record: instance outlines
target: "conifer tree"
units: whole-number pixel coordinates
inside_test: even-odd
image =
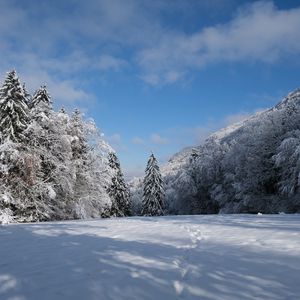
[[[54,113],[52,107],[52,103],[51,98],[47,90],[46,86],[41,86],[35,93],[31,100],[29,105],[30,109],[31,117],[31,127],[29,130],[31,136],[35,135],[36,140],[31,138],[31,142],[38,142],[39,146],[43,146],[48,147],[48,151],[51,143],[51,140],[55,134],[53,126],[53,118]]]
[[[0,201],[0,211],[1,206],[10,211],[12,216],[16,216],[23,217],[27,208],[31,205],[29,198],[29,188],[33,179],[31,170],[34,169],[34,164],[29,154],[30,151],[28,146],[27,129],[29,125],[29,112],[27,104],[27,99],[23,88],[15,71],[14,70],[8,73],[0,90],[0,163],[1,167],[0,178],[1,191],[4,195]]]
[[[52,108],[52,103],[51,98],[45,86],[41,86],[35,93],[30,103],[29,108],[30,106],[31,120],[30,127],[28,131],[30,136],[30,143],[33,150],[37,150],[41,158],[44,177],[48,178],[51,171],[54,168],[53,163],[50,163],[49,159],[51,156],[51,145],[56,141],[56,137],[58,134],[57,130],[55,130],[54,121],[54,112]]]
[[[2,142],[5,140],[9,140],[13,142],[19,142],[25,139],[24,132],[28,125],[28,121],[29,117],[26,97],[24,93],[24,90],[15,71],[13,70],[7,74],[6,78],[3,85],[0,90],[0,116],[1,138]]]
[[[155,155],[151,154],[146,167],[145,175],[143,183],[144,187],[143,195],[142,208],[142,215],[152,216],[156,216],[163,215],[165,210],[165,204],[164,199],[165,195],[163,182],[159,167]]]
[[[52,105],[51,98],[45,86],[41,86],[35,93],[33,97],[26,97],[31,100],[29,102],[31,121],[26,132],[29,137],[27,159],[29,167],[27,173],[28,173],[30,194],[28,192],[30,205],[26,210],[27,214],[31,214],[33,219],[38,220],[47,220],[55,218],[54,207],[53,201],[55,192],[54,191],[53,174],[56,168],[56,161],[50,146],[57,142],[55,137],[59,135],[53,128],[53,119],[54,113],[52,109]]]
[[[120,163],[115,153],[111,152],[109,154],[109,167],[113,170],[114,174],[110,185],[108,188],[108,193],[110,197],[112,202],[111,211],[111,215],[119,217],[127,216],[131,215],[131,211],[130,194],[125,182],[123,174],[121,170]]]
[[[49,112],[52,111],[52,104],[51,97],[48,92],[46,86],[41,86],[35,93],[30,103],[30,107],[32,112],[36,115],[41,115],[46,114],[47,117],[49,117]]]

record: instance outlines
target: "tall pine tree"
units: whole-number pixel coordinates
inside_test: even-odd
[[[24,132],[27,127],[29,118],[28,113],[27,101],[25,93],[23,88],[15,71],[13,70],[7,74],[6,78],[3,85],[0,90],[0,116],[1,138],[2,144],[5,140],[9,140],[13,142],[19,142],[25,139]]]
[[[157,161],[154,155],[151,154],[147,164],[144,181],[143,182],[144,186],[142,206],[142,215],[152,216],[156,216],[163,215],[165,210],[165,204],[164,200],[165,196],[164,190],[164,186],[162,178]]]
[[[121,170],[120,163],[115,153],[111,152],[109,154],[109,167],[113,170],[114,174],[112,178],[112,182],[108,188],[108,193],[110,197],[112,202],[111,211],[112,216],[120,217],[127,216],[131,215],[131,209],[130,194],[125,182],[123,174]]]
[[[29,178],[27,170],[30,168],[28,160],[28,151],[26,133],[29,122],[29,114],[26,96],[23,88],[15,71],[8,72],[0,91],[0,178],[0,209],[5,209],[12,216],[18,215],[22,216],[28,205],[28,185]]]
[[[53,207],[54,193],[52,178],[52,174],[56,168],[56,162],[52,154],[51,147],[56,140],[54,137],[57,135],[53,129],[53,117],[54,113],[52,109],[52,105],[51,98],[45,86],[41,86],[35,93],[33,97],[27,96],[31,119],[30,125],[27,130],[27,134],[30,138],[28,144],[29,152],[27,155],[28,166],[27,171],[29,180],[30,192],[29,197],[30,206],[26,210],[27,214],[31,214],[33,220],[38,220],[40,221],[52,219],[55,215]]]

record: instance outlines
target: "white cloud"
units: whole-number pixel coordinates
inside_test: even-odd
[[[201,126],[188,129],[189,130],[192,137],[193,143],[194,145],[198,145],[203,143],[210,135],[219,130],[226,127],[236,123],[238,123],[245,120],[251,116],[257,113],[264,111],[265,109],[261,108],[250,112],[239,112],[225,116],[221,120],[208,123],[206,126]]]
[[[101,71],[101,77],[108,71],[118,71],[127,64],[125,60],[111,54],[102,54],[102,48],[98,45],[96,52],[94,48],[97,43],[102,44],[104,36],[90,36],[88,32],[82,33],[92,20],[101,27],[95,13],[89,5],[83,4],[75,0],[75,2],[66,2],[65,5],[74,5],[74,10],[62,17],[62,12],[60,3],[54,6],[46,2],[40,5],[29,3],[25,5],[16,5],[15,1],[0,1],[0,56],[4,58],[0,62],[0,71],[2,76],[6,71],[15,68],[19,73],[21,80],[25,81],[31,93],[42,84],[46,84],[56,104],[67,106],[77,106],[83,101],[87,107],[96,98],[86,91],[84,85],[90,78],[85,75],[92,71]],[[92,0],[90,4],[100,7],[107,5],[109,1],[104,1],[100,4]],[[81,44],[86,42],[90,44],[84,48]],[[46,12],[40,19],[41,11]]]
[[[153,144],[160,145],[165,145],[169,143],[168,139],[156,133],[155,133],[151,135],[150,139]]]
[[[120,143],[121,142],[121,138],[120,134],[116,133],[111,136],[110,137],[110,141],[114,143]]]
[[[232,114],[225,117],[224,122],[224,126],[226,126],[243,121],[252,115],[251,114],[251,113],[242,112],[240,113]]]
[[[84,90],[80,81],[71,76],[71,73],[82,69],[84,63],[82,63],[85,58],[82,57],[80,62],[80,55],[73,53],[69,58],[62,62],[58,59],[48,58],[41,58],[37,53],[24,52],[20,54],[13,52],[2,51],[2,54],[8,59],[0,61],[0,71],[2,76],[13,68],[17,70],[21,80],[25,82],[28,89],[32,93],[42,85],[46,85],[50,93],[56,104],[67,106],[74,105],[78,105],[81,103],[87,104],[94,100],[94,96]]]
[[[144,145],[145,143],[145,142],[142,138],[138,137],[134,137],[133,139],[132,137],[132,143],[136,145]]]
[[[210,135],[221,129],[233,124],[244,120],[256,113],[263,111],[265,109],[258,109],[251,112],[239,112],[225,116],[222,119],[209,121],[207,124],[191,127],[179,127],[171,128],[161,131],[164,135],[163,139],[159,134],[152,135],[150,142],[159,145],[163,145],[167,144],[173,148],[181,149],[187,146],[194,146],[202,144]]]
[[[160,83],[169,83],[168,74],[180,74],[185,71],[191,69],[200,68],[209,64],[215,64],[219,62],[253,62],[257,61],[265,63],[274,63],[283,57],[300,52],[300,43],[298,42],[300,38],[300,8],[285,10],[280,10],[275,7],[272,2],[260,1],[262,2],[256,2],[241,9],[235,17],[230,22],[210,27],[204,28],[198,32],[191,34],[186,34],[182,32],[177,32],[170,34],[166,34],[164,39],[158,44],[151,48],[142,49],[139,54],[139,63],[145,73],[144,77],[147,82],[154,85]],[[181,78],[181,76],[170,76],[173,82]]]
[[[128,150],[127,146],[124,143],[120,134],[119,133],[115,133],[109,136],[106,136],[106,138],[109,143],[112,147],[114,149],[118,152],[127,152]]]
[[[117,71],[127,64],[127,63],[125,60],[114,57],[110,55],[101,55],[98,62],[97,67],[101,70],[112,70]]]
[[[211,64],[223,62],[253,62],[274,63],[281,59],[300,52],[300,8],[280,10],[270,1],[253,2],[239,10],[228,23],[186,31],[184,26],[189,18],[201,18],[201,14],[224,9],[228,6],[233,7],[230,3],[239,1],[186,1],[174,0],[171,5],[161,0],[145,1],[129,0],[125,3],[121,0],[90,0],[86,2],[77,0],[55,5],[44,1],[40,6],[30,2],[25,5],[16,5],[16,1],[0,1],[0,56],[6,58],[0,62],[0,69],[4,70],[14,68],[25,70],[31,75],[40,68],[54,82],[72,77],[72,81],[64,84],[72,87],[72,95],[77,99],[82,97],[79,90],[84,93],[82,87],[76,86],[75,82],[83,73],[87,74],[91,71],[101,72],[101,76],[107,72],[131,69],[133,75],[141,78],[150,85],[172,84],[181,80],[190,72]],[[184,18],[181,23],[170,26],[164,17],[172,15]],[[73,5],[68,14],[65,13],[65,7]],[[123,68],[127,66],[135,66],[139,69]],[[48,12],[40,19],[41,11]]]
[[[131,166],[127,168],[124,169],[124,176],[127,181],[129,181],[135,177],[142,177],[144,174],[145,170],[145,166],[137,165],[133,166]]]

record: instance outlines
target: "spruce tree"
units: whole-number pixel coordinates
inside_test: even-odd
[[[108,193],[110,197],[112,202],[111,211],[112,216],[120,217],[127,216],[131,215],[131,211],[130,194],[125,182],[123,174],[121,170],[120,163],[115,153],[111,152],[109,154],[109,167],[113,170],[114,174],[112,178],[110,186],[108,188]]]
[[[48,118],[52,109],[52,103],[51,98],[47,90],[46,86],[41,86],[35,93],[30,103],[30,107],[33,114],[36,116],[42,117],[45,114]]]
[[[53,139],[53,135],[55,135],[55,130],[53,124],[53,118],[54,112],[52,108],[52,103],[51,98],[47,90],[46,86],[41,86],[35,93],[31,100],[29,105],[30,109],[31,117],[31,127],[29,131],[31,136],[35,137],[35,139],[31,138],[31,142],[34,143],[40,147],[45,147],[49,149],[51,143],[56,142]]]
[[[54,218],[54,211],[53,206],[54,196],[54,185],[52,181],[53,175],[52,175],[56,168],[56,162],[51,150],[51,146],[56,142],[55,136],[59,134],[53,130],[53,113],[51,99],[49,94],[47,91],[46,86],[41,86],[35,93],[33,97],[26,97],[30,99],[29,104],[31,120],[27,130],[27,134],[30,138],[28,144],[30,150],[27,156],[27,161],[32,163],[27,165],[30,166],[29,171],[30,178],[29,187],[30,190],[29,199],[30,206],[26,209],[26,213],[31,215],[34,220],[48,220]]]
[[[32,149],[37,152],[41,159],[42,171],[44,180],[48,180],[52,171],[55,167],[53,162],[50,161],[53,160],[51,148],[53,144],[57,142],[57,137],[59,133],[55,130],[54,121],[54,111],[53,113],[51,98],[45,86],[41,86],[35,93],[30,102],[31,121],[29,131],[30,137],[30,144]]]
[[[10,211],[13,218],[22,219],[26,214],[27,208],[31,206],[30,197],[30,188],[34,179],[34,175],[35,163],[30,155],[30,148],[28,143],[27,132],[29,125],[29,112],[27,104],[27,97],[15,71],[11,71],[7,75],[0,91],[0,161],[1,169],[0,176],[1,194],[0,207]]]
[[[163,215],[165,210],[165,206],[164,197],[165,199],[164,187],[162,178],[157,161],[154,155],[151,154],[146,167],[145,175],[143,183],[144,187],[143,195],[142,208],[142,215],[152,216],[156,216]]]
[[[9,140],[13,142],[19,142],[25,139],[24,132],[28,125],[28,109],[26,95],[24,94],[24,90],[15,71],[13,70],[7,74],[3,85],[0,90],[0,118],[1,138],[2,144],[5,140]]]

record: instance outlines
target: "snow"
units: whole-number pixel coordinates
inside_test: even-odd
[[[176,216],[150,218],[142,217],[27,224],[13,224],[0,226],[0,300],[16,299],[21,300],[50,299],[126,299],[130,300],[153,299],[212,299],[216,300],[289,299],[299,299],[300,291],[299,279],[300,269],[300,215],[252,215]]]
[[[3,225],[8,224],[14,222],[14,218],[11,210],[7,208],[4,208],[0,213],[0,227],[2,223]]]
[[[52,200],[56,198],[56,193],[52,187],[50,186],[46,187],[48,188],[48,194],[50,198],[51,200],[52,198]]]

